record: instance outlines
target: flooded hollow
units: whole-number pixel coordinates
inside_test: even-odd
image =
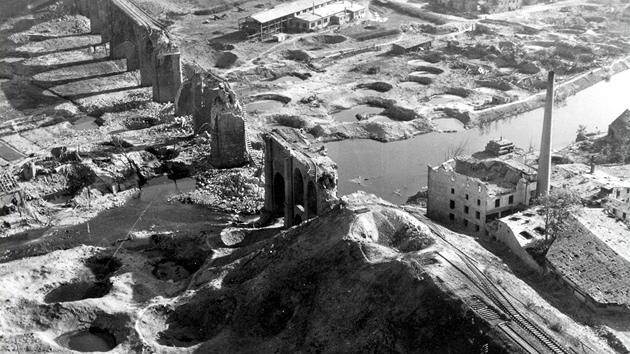
[[[258,111],[259,112],[266,112],[279,109],[283,107],[284,105],[282,102],[274,100],[261,100],[257,101],[247,104],[245,107],[246,112],[251,113]]]
[[[354,107],[331,114],[331,115],[336,121],[343,122],[358,122],[356,115],[361,113],[374,114],[378,114],[385,110],[379,107],[374,107],[367,105],[360,105]]]
[[[544,109],[540,108],[502,121],[498,121],[487,127],[460,131],[451,134],[431,133],[417,136],[411,139],[387,143],[358,139],[327,143],[328,156],[339,165],[339,195],[344,195],[360,190],[375,194],[391,202],[402,203],[421,188],[427,185],[427,165],[435,166],[449,158],[448,150],[461,142],[465,142],[467,153],[483,150],[489,140],[502,137],[514,142],[517,147],[528,150],[530,144],[535,150],[539,150]],[[579,125],[585,125],[588,131],[599,130],[605,132],[609,124],[619,116],[624,110],[629,108],[628,93],[630,89],[630,69],[611,77],[609,82],[603,81],[584,90],[569,98],[554,110],[552,148],[557,149],[563,148],[575,140]]]
[[[96,327],[89,328],[91,329],[71,332],[64,334],[56,339],[57,343],[62,346],[69,349],[81,352],[106,352],[115,348],[117,344],[116,341],[115,336],[106,330]]]
[[[99,298],[105,296],[111,289],[112,285],[108,280],[103,282],[83,282],[64,284],[48,293],[44,299],[44,303],[70,302],[82,300],[90,298]]]

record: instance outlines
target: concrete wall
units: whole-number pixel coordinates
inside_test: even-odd
[[[176,101],[176,115],[182,115],[193,114],[193,127],[195,134],[208,133],[211,137],[211,152],[210,161],[213,166],[220,168],[231,168],[245,165],[249,160],[248,144],[245,123],[244,112],[234,92],[228,82],[200,68],[188,68],[187,72],[190,79],[180,87]]]
[[[606,202],[605,207],[606,211],[612,215],[613,215],[618,219],[624,221],[630,221],[630,203],[625,202],[625,203],[620,200],[614,199],[610,199]]]
[[[483,232],[485,228],[486,211],[488,203],[487,196],[487,186],[476,179],[463,175],[459,174],[452,170],[448,170],[437,167],[436,168],[428,167],[428,186],[427,213],[429,217],[452,225],[470,232]],[[464,220],[467,220],[468,226],[466,226]],[[466,206],[468,209],[466,213]]]
[[[537,271],[542,272],[543,269],[538,264],[529,254],[524,247],[522,247],[515,234],[515,232],[520,232],[520,230],[513,230],[510,226],[499,220],[497,224],[497,228],[492,232],[493,236],[498,240],[502,242],[509,247],[512,252],[517,256],[528,266],[533,269]]]
[[[328,157],[322,158],[323,162],[315,160],[298,145],[288,141],[282,134],[275,131],[265,137],[265,212],[273,217],[284,216],[284,227],[290,227],[317,216],[330,207],[337,199],[337,189],[338,177],[333,163]]]

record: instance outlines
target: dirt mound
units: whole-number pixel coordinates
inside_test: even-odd
[[[382,112],[382,114],[394,120],[403,121],[409,121],[421,118],[421,116],[412,108],[404,107],[397,105],[393,105]]]
[[[341,43],[347,40],[347,37],[340,35],[319,35],[305,38],[299,40],[307,45],[314,46],[319,46],[325,44],[334,44]]]
[[[236,47],[234,45],[226,43],[219,42],[215,42],[213,43],[209,43],[209,46],[214,49],[220,51],[227,51],[232,50]]]
[[[216,67],[221,68],[229,68],[233,66],[237,62],[238,58],[238,56],[232,52],[226,51],[221,54],[217,60],[215,64]]]
[[[369,83],[363,83],[356,86],[357,89],[368,89],[380,92],[386,92],[390,91],[393,87],[394,86],[390,84],[385,82],[373,82]]]
[[[272,93],[262,93],[264,94],[259,94],[251,97],[254,101],[263,100],[273,100],[281,102],[285,104],[289,103],[292,99],[289,97],[284,95]]]
[[[149,308],[138,322],[142,340],[172,347],[189,347],[196,344],[198,352],[211,352],[219,348],[225,353],[263,350],[271,352],[386,352],[413,352],[419,348],[433,348],[435,353],[449,350],[459,352],[479,352],[485,344],[492,352],[505,353],[479,321],[471,321],[471,313],[462,311],[460,303],[436,284],[427,267],[439,262],[431,250],[433,240],[428,228],[406,213],[380,200],[357,194],[345,198],[342,206],[338,206],[322,217],[282,233],[238,254],[204,268],[191,286],[220,282],[221,287],[205,287],[171,305],[157,305]],[[368,199],[366,212],[358,212],[359,206],[365,206]],[[425,253],[417,256],[418,249]]]
[[[425,72],[438,75],[443,73],[445,71],[442,69],[430,66],[414,66],[414,70],[419,71],[425,71]]]
[[[478,86],[498,89],[504,91],[508,91],[512,89],[511,85],[507,82],[502,80],[475,80],[475,82]]]
[[[312,59],[310,55],[304,51],[300,50],[288,50],[283,53],[283,54],[286,59],[291,60],[303,62],[307,63],[311,61],[311,59]]]
[[[406,78],[406,81],[416,82],[421,84],[424,85],[430,85],[433,81],[433,79],[429,77],[411,75]]]

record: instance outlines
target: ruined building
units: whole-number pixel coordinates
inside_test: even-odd
[[[332,160],[323,154],[321,150],[312,148],[310,142],[296,130],[289,128],[275,129],[265,137],[265,164],[264,168],[265,180],[265,203],[264,208],[261,212],[261,219],[266,219],[283,216],[285,227],[297,225],[306,220],[319,215],[337,200],[337,188],[338,182],[337,167]]]
[[[248,141],[245,123],[245,115],[242,107],[235,93],[232,89],[228,81],[197,66],[186,66],[186,81],[181,85],[175,101],[176,107],[176,116],[192,115],[194,134],[208,134],[210,138],[211,150],[210,163],[216,168],[231,168],[245,165],[249,160]]]
[[[630,213],[630,182],[618,178],[583,164],[566,164],[553,166],[551,174],[550,189],[559,188],[569,189],[578,194],[586,208],[579,209],[583,214],[586,209],[607,216],[597,224],[611,230],[615,228],[616,221],[606,215],[612,215],[621,220],[628,220]],[[537,241],[545,239],[545,232],[544,209],[537,207],[504,217],[486,225],[488,232],[495,238],[509,247],[513,253],[533,269],[540,270],[540,267],[526,251],[528,248],[536,246]],[[628,231],[623,229],[616,232],[621,234]],[[590,223],[585,223],[587,228],[591,227]]]
[[[524,156],[513,153],[502,153],[506,151],[513,151],[514,147],[512,143],[504,139],[498,139],[489,143],[485,151],[469,156],[458,157],[434,167],[428,166],[428,188],[427,211],[429,217],[445,222],[471,232],[483,232],[487,223],[504,216],[512,214],[530,204],[536,190],[536,170],[524,163]],[[497,155],[495,151],[499,151],[502,155]]]
[[[546,256],[546,265],[548,270],[562,283],[570,289],[575,297],[597,312],[620,313],[630,314],[630,311],[630,250],[627,246],[628,231],[626,226],[610,218],[599,209],[591,209],[585,208],[580,214],[570,217],[565,226],[549,249]]]
[[[5,210],[5,207],[11,206],[15,207],[23,204],[23,192],[15,179],[12,175],[8,170],[0,171],[0,215],[1,215],[10,210]]]
[[[239,28],[246,34],[248,38],[255,38],[262,39],[270,36],[275,33],[292,31],[297,32],[311,31],[324,28],[330,25],[338,25],[364,18],[368,11],[361,5],[354,1],[342,0],[298,0],[292,2],[284,3],[241,19],[239,19]]]

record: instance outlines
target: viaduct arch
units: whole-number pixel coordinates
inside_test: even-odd
[[[336,164],[329,158],[311,148],[310,144],[297,130],[290,128],[281,128],[273,131],[264,138],[265,142],[265,204],[263,213],[268,217],[275,217],[284,216],[284,227],[290,227],[317,216],[332,205],[337,199],[337,186],[338,180]]]
[[[103,43],[109,42],[110,50],[110,58],[115,59],[127,59],[127,71],[140,70],[141,86],[153,86],[153,100],[160,103],[173,102],[182,83],[182,76],[180,52],[177,47],[171,40],[165,26],[146,12],[129,0],[75,0],[79,13],[90,19],[92,34],[100,34],[102,39]]]

